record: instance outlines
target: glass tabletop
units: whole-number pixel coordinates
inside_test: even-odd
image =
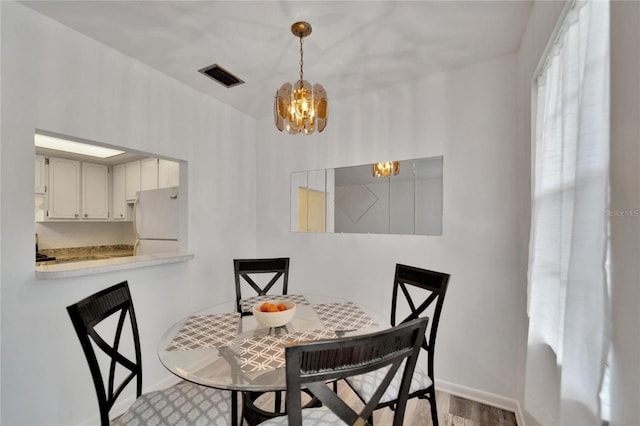
[[[225,302],[195,313],[179,321],[167,330],[159,341],[158,350],[160,361],[169,371],[186,380],[206,386],[223,389],[243,391],[265,391],[284,390],[286,386],[284,363],[284,345],[288,342],[334,338],[372,333],[388,327],[387,322],[371,309],[339,298],[313,295],[289,296],[298,298],[294,318],[284,327],[270,328],[261,326],[252,315],[241,317],[235,310],[235,301]],[[288,296],[274,296],[273,300],[286,300]]]

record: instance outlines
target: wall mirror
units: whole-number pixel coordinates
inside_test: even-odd
[[[291,176],[291,232],[377,233],[383,234],[442,235],[443,183],[443,156],[320,170],[294,172]]]

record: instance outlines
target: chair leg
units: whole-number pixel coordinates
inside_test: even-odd
[[[280,391],[276,391],[275,393],[274,412],[275,413],[281,413],[282,394]]]
[[[238,395],[237,391],[232,391],[231,400],[232,405],[231,410],[231,423],[233,426],[237,426],[239,424],[238,421]]]
[[[429,402],[431,411],[432,422],[433,426],[439,426],[438,416],[436,402],[436,398],[435,391],[434,389],[429,393],[428,398]]]

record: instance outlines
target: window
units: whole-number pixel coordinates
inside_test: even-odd
[[[529,270],[529,344],[546,344],[554,351],[560,373],[558,423],[563,424],[583,424],[586,419],[600,419],[599,393],[608,351],[608,307],[606,261],[608,246],[608,216],[609,140],[609,4],[605,1],[581,1],[573,4],[564,19],[535,84],[536,99],[535,120],[532,219]],[[580,414],[576,414],[575,403],[581,404]]]

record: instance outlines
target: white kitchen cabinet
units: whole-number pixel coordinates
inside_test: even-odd
[[[130,202],[135,200],[137,192],[143,190],[149,190],[178,185],[179,171],[179,167],[178,163],[166,160],[160,160],[154,157],[150,157],[139,160],[129,162],[125,164],[125,188],[126,200]]]
[[[180,163],[168,160],[160,159],[158,161],[158,188],[163,188],[179,186],[179,164]]]
[[[46,169],[46,157],[43,155],[35,155],[35,188],[34,192],[37,194],[42,194],[46,192],[46,180],[47,176]]]
[[[79,219],[81,210],[80,201],[81,161],[50,157],[49,162],[48,173],[49,191],[47,219]]]
[[[136,199],[137,193],[140,189],[140,160],[135,160],[137,161],[132,161],[125,164],[125,195],[127,201],[132,201]]]
[[[121,164],[117,165],[114,165],[112,169],[112,218],[115,220],[127,220],[127,206],[125,194],[126,190],[125,168],[125,164]]]
[[[82,219],[109,219],[109,167],[106,165],[83,162],[82,165]]]
[[[149,190],[158,188],[158,158],[146,158],[141,160],[140,161],[140,190]]]

